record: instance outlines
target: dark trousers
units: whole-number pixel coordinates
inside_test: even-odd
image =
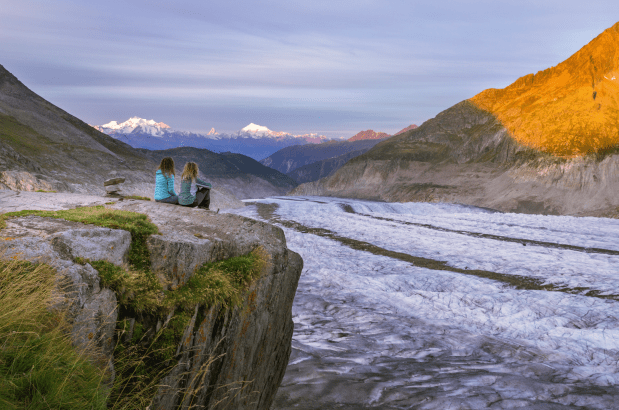
[[[208,188],[199,187],[197,192],[196,193],[196,197],[194,201],[190,206],[193,207],[199,207],[209,209],[210,203],[210,189]]]
[[[174,195],[169,197],[168,197],[161,200],[157,200],[156,202],[168,203],[173,204],[178,204],[178,196]]]

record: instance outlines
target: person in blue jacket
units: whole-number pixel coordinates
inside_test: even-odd
[[[166,157],[162,159],[156,173],[156,184],[154,197],[155,201],[174,204],[178,204],[178,196],[174,189],[174,179],[175,175],[174,166],[174,160],[170,157]]]
[[[185,165],[181,178],[181,191],[179,195],[178,203],[184,206],[197,207],[209,209],[210,204],[210,190],[212,186],[209,182],[205,182],[198,178],[198,165],[194,162],[188,162]]]

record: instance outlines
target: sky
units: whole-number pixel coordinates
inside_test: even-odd
[[[115,120],[124,121],[133,116],[164,122],[174,129],[201,132],[214,128],[220,132],[235,132],[252,122],[272,129],[296,134],[317,133],[332,137],[349,137],[366,128],[391,134],[411,124],[420,124],[455,104],[488,88],[503,88],[522,76],[559,64],[619,19],[618,0],[516,0],[436,0],[432,1],[368,0],[261,1],[145,0],[108,0],[100,2],[77,0],[2,0],[0,6],[0,63],[37,94],[88,123],[99,125]]]

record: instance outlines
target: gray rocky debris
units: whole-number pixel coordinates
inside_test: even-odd
[[[116,202],[118,198],[95,195],[75,193],[48,193],[42,192],[20,191],[5,189],[0,189],[0,210],[3,212],[9,212],[29,209],[52,210],[73,209],[80,206],[85,206],[104,205],[108,203]],[[244,207],[246,205],[237,199],[230,193],[223,189],[212,188],[211,191],[211,198],[210,209],[231,209]],[[154,190],[154,184],[152,184],[152,191],[145,196],[150,198]],[[182,207],[175,205],[169,205],[176,209]],[[137,202],[137,201],[124,199],[128,202]]]

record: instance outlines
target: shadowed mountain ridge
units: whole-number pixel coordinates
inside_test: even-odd
[[[39,189],[52,189],[76,192],[103,193],[103,181],[112,170],[127,174],[128,185],[141,183],[152,178],[152,163],[142,155],[128,145],[97,131],[82,121],[47,101],[30,90],[0,64],[0,187],[28,190]]]
[[[320,144],[304,145],[297,145],[281,149],[270,156],[260,161],[260,163],[274,169],[287,174],[302,166],[311,164],[315,162],[324,160],[352,152],[361,150],[364,152],[377,144],[381,140],[368,140],[348,141],[331,141]]]

